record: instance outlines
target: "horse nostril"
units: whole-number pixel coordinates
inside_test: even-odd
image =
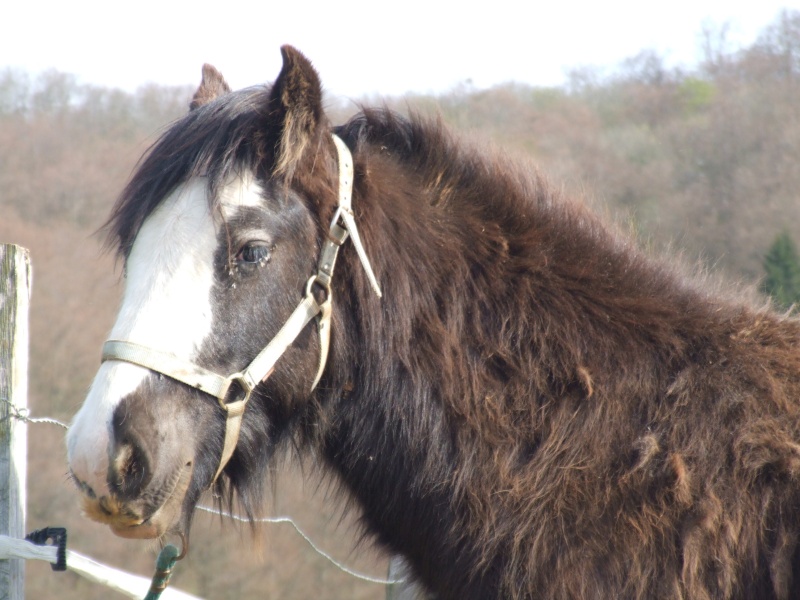
[[[149,482],[151,476],[151,472],[148,458],[138,445],[129,443],[121,445],[112,464],[109,475],[109,482],[114,493],[121,497],[137,497]]]

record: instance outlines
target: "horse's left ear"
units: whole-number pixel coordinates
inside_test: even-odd
[[[202,78],[201,83],[194,95],[190,105],[190,112],[212,101],[219,96],[232,91],[222,75],[216,68],[207,63],[202,66]]]
[[[286,45],[281,48],[283,67],[272,88],[270,99],[270,113],[280,121],[280,133],[279,150],[275,171],[291,178],[295,167],[311,144],[317,139],[325,119],[322,103],[322,89],[319,77],[309,60],[292,46]]]

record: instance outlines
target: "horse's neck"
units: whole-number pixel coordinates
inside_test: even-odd
[[[453,469],[457,469],[454,451],[447,434],[442,409],[417,398],[398,396],[391,399],[385,397],[361,398],[355,389],[353,394],[337,410],[336,425],[327,439],[325,451],[327,459],[362,510],[363,522],[379,544],[387,548],[394,554],[403,554],[413,568],[416,576],[425,581],[463,577],[463,573],[470,572],[478,551],[464,538],[458,539],[458,548],[454,547],[453,531],[461,529],[453,510],[454,502]],[[397,406],[402,403],[417,404],[412,410],[404,410]],[[459,584],[454,580],[452,585],[455,590]],[[458,557],[457,564],[453,564],[453,557]]]

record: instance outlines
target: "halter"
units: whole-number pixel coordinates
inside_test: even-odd
[[[315,274],[308,279],[304,297],[276,335],[244,370],[227,376],[223,376],[173,354],[123,340],[107,340],[103,347],[102,362],[113,360],[131,363],[155,371],[215,397],[226,416],[225,438],[219,466],[214,477],[215,481],[229,460],[237,444],[244,410],[256,386],[272,374],[275,364],[311,320],[317,317],[320,345],[318,368],[311,390],[318,384],[326,364],[330,343],[332,304],[331,281],[340,246],[350,237],[372,287],[379,298],[382,294],[358,234],[351,206],[353,178],[353,162],[351,152],[338,136],[332,135],[337,150],[339,169],[339,188],[338,207],[331,223],[328,238],[323,245]],[[323,288],[325,294],[322,302],[317,302],[313,289],[315,284]]]

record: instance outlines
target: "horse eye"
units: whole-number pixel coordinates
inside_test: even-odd
[[[263,264],[269,260],[270,252],[270,248],[264,244],[249,243],[242,247],[238,254],[235,257],[237,262],[248,264]]]

